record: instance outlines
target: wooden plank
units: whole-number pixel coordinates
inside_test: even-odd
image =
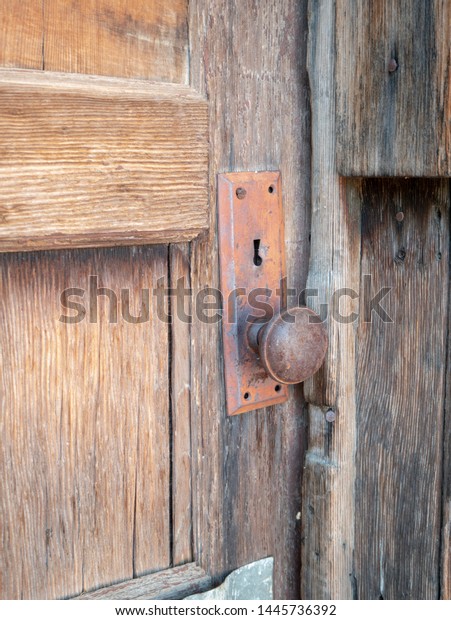
[[[334,292],[344,288],[359,290],[360,272],[360,256],[359,203],[355,196],[358,189],[349,183],[346,191],[336,172],[335,149],[335,113],[334,64],[335,60],[334,3],[329,0],[312,0],[309,4],[309,48],[308,65],[311,93],[312,119],[312,211],[311,250],[307,288],[318,291],[319,296],[310,300],[313,308],[322,313],[321,304],[326,304],[328,315],[329,347],[323,371],[304,384],[306,398],[309,404],[308,449],[305,464],[302,497],[302,555],[301,596],[306,599],[348,599],[353,597],[354,502],[356,421],[355,368],[355,327],[332,319],[339,310],[345,315],[358,311],[358,300],[334,296]],[[328,422],[325,415],[331,409],[336,421]]]
[[[130,578],[144,571],[164,569],[170,565],[169,455],[168,326],[157,319],[156,297],[150,294],[146,322],[136,323],[126,314],[127,302],[121,290],[129,291],[131,315],[138,316],[146,294],[167,271],[167,247],[143,247],[39,253],[3,254],[1,263],[0,330],[1,380],[0,506],[3,546],[1,568],[2,598],[61,598]],[[68,286],[86,290],[84,297],[69,297],[80,309],[64,310],[59,297]],[[83,321],[69,325],[58,320],[62,315],[77,316],[83,305],[87,313]],[[121,303],[116,318],[114,304],[95,287],[109,287]]]
[[[446,369],[445,404],[444,413],[443,462],[442,501],[442,530],[441,534],[440,583],[440,594],[442,599],[447,600],[451,600],[451,448],[451,376],[450,372],[451,366],[451,286],[449,286],[448,315],[448,335]],[[450,197],[451,195],[451,185],[450,187]]]
[[[74,598],[74,600],[181,600],[188,596],[208,589],[213,581],[195,562],[184,565],[159,572],[84,594]]]
[[[130,408],[135,407],[139,392],[144,399],[138,412],[134,410],[130,421],[131,429],[126,444],[136,442],[136,449],[132,450],[133,460],[122,467],[123,451],[114,441],[107,455],[98,457],[102,464],[113,458],[116,450],[119,460],[112,470],[117,472],[112,498],[108,494],[110,489],[104,477],[95,497],[101,508],[93,507],[94,495],[86,490],[93,475],[92,454],[99,451],[95,420],[97,414],[95,394],[102,391],[93,387],[94,379],[89,378],[90,367],[78,368],[70,373],[66,389],[63,374],[59,381],[68,393],[74,381],[87,382],[86,399],[91,385],[93,393],[87,412],[83,412],[83,403],[61,402],[61,418],[75,420],[76,429],[68,425],[62,433],[58,428],[49,430],[51,443],[58,440],[52,436],[70,434],[69,440],[77,445],[77,464],[65,467],[77,471],[77,478],[83,482],[78,493],[79,512],[73,518],[74,524],[72,531],[65,518],[67,545],[61,547],[66,555],[59,575],[51,576],[57,569],[54,558],[48,569],[43,567],[40,557],[29,558],[35,552],[27,545],[27,554],[7,577],[26,584],[19,596],[31,591],[54,597],[66,596],[107,583],[166,566],[170,559],[167,533],[159,526],[154,505],[162,504],[161,518],[170,526],[168,463],[169,441],[167,437],[167,404],[163,402],[168,396],[164,390],[154,398],[139,385],[133,368],[138,368],[140,347],[152,352],[152,357],[144,359],[143,374],[148,377],[150,364],[155,362],[155,374],[163,376],[167,355],[168,336],[166,331],[143,336],[139,333],[127,343],[128,335],[117,330],[105,337],[105,326],[97,325],[91,324],[89,338],[84,334],[76,336],[87,356],[91,348],[90,339],[94,344],[91,354],[94,359],[100,343],[114,339],[108,353],[112,364],[121,369],[113,355],[128,358],[133,367],[124,369],[121,378],[122,399],[133,393]],[[43,27],[43,3],[27,2],[19,4],[14,0],[0,9],[3,36],[0,63],[10,67],[48,68],[57,71],[88,71],[94,74],[120,76],[126,78],[141,77],[182,82],[187,82],[187,35],[186,2],[177,0],[170,3],[153,2],[78,2],[68,3],[45,0],[45,41]],[[41,108],[47,105],[47,81],[63,95],[69,80],[71,93],[79,97],[84,109],[92,96],[96,102],[105,94],[115,102],[124,95],[132,108],[136,99],[141,99],[139,106],[143,108],[149,91],[159,87],[142,82],[80,78],[53,74],[39,78],[35,85],[20,77],[21,97],[24,89],[44,91],[46,96]],[[154,271],[167,274],[167,250],[150,252],[156,260],[139,260],[136,265],[145,281],[153,278]],[[74,257],[85,253],[61,251],[59,255],[60,264],[69,265],[73,280],[86,278],[85,264],[80,265]],[[131,247],[102,255],[103,259],[114,262],[119,255],[121,266],[134,263],[144,250]],[[156,109],[163,105],[167,92],[184,106],[187,99],[191,101],[191,93],[170,85],[162,85],[162,93],[157,95]],[[149,458],[154,454],[156,459],[163,452],[164,473],[159,481],[155,479]],[[46,273],[47,254],[31,255],[27,259]],[[119,517],[105,516],[104,504],[114,514],[117,510],[114,497],[119,501],[126,494],[128,498],[126,507],[118,510]],[[121,561],[116,555],[111,563],[112,546],[108,547],[108,536],[117,525],[118,533],[110,536],[126,568],[119,570]],[[93,533],[94,509],[99,510],[101,521],[108,518],[105,539],[101,531],[102,522],[98,522]],[[149,426],[148,413],[155,407],[163,417]],[[129,196],[125,202],[122,195],[124,219],[140,214],[129,211]],[[39,495],[45,493],[47,488],[39,477],[34,486]],[[71,559],[70,542],[73,538],[81,550]],[[130,184],[137,181],[137,170],[128,170]],[[38,518],[32,506],[27,516],[32,524]],[[139,421],[142,432],[137,440],[135,429]],[[10,82],[12,72],[5,74],[6,88]],[[127,519],[123,524],[124,534],[120,530],[123,511]],[[111,274],[112,289],[116,290],[115,275]],[[118,427],[130,430],[125,419]],[[183,111],[174,121],[183,123]],[[88,245],[101,245],[101,239],[96,239]],[[200,192],[196,200],[207,204]],[[159,231],[151,231],[154,238],[159,239]],[[167,222],[171,221],[171,216],[162,212]],[[126,179],[127,171],[122,171],[122,182]],[[103,382],[115,382],[113,375]],[[105,443],[113,430],[108,428]],[[184,190],[172,183],[176,192]],[[184,494],[180,486],[180,505]],[[134,239],[132,230],[131,242],[143,243]],[[156,440],[159,444],[154,452],[153,444]],[[70,480],[70,473],[60,474]],[[36,318],[36,331],[41,322]],[[85,423],[85,436],[80,432]],[[119,414],[115,412],[111,417],[115,420]],[[57,218],[62,217],[56,206]],[[130,415],[126,407],[123,415]],[[160,496],[164,486],[164,500]],[[62,243],[54,246],[67,247]],[[107,219],[112,217],[108,210]]]
[[[132,77],[184,83],[187,78],[188,59],[187,0],[172,0],[168,2],[161,0],[94,0],[75,0],[69,3],[59,0],[44,0],[44,68],[48,70],[122,77]]]
[[[38,69],[43,69],[43,39],[44,35],[43,18],[43,3],[36,1],[10,0],[0,3],[0,31],[1,35],[0,56],[0,66],[15,68]]]
[[[337,166],[340,173],[347,176],[451,176],[451,3],[447,0],[415,0],[363,2],[359,0],[337,0],[336,24],[337,42]]]
[[[170,3],[159,0],[150,0],[146,2],[96,0],[67,4],[54,0],[46,0],[45,21],[45,65],[47,69],[133,78],[145,78],[186,83],[188,79],[188,59],[187,0],[176,0]],[[175,319],[171,328],[170,355],[171,359],[172,453],[172,471],[171,492],[173,528],[172,541],[173,563],[178,564],[192,560],[189,409],[189,363],[190,327]],[[172,279],[189,275],[187,247],[174,245],[169,254],[170,272]],[[189,225],[190,215],[184,222]]]
[[[216,172],[281,169],[284,201],[287,262],[290,286],[302,289],[305,282],[308,246],[308,221],[310,153],[309,97],[305,64],[307,17],[305,4],[293,0],[229,1],[226,7],[222,0],[190,0],[191,85],[201,92],[208,92],[211,104],[210,132],[211,148],[210,196],[213,205],[216,198]],[[303,402],[300,388],[293,388],[287,405],[225,419],[223,373],[218,324],[205,324],[196,319],[192,327],[192,385],[193,471],[195,550],[202,566],[215,576],[262,557],[275,556],[275,598],[295,598],[299,597],[299,561],[300,527],[296,516],[300,510],[300,482],[303,454]],[[212,208],[210,233],[204,240],[193,243],[191,265],[193,293],[207,286],[218,287],[218,269],[215,213]]]
[[[358,413],[355,574],[358,597],[362,599],[436,599],[439,594],[439,553],[441,518],[441,484],[444,400],[449,274],[449,185],[447,181],[403,180],[367,180],[362,183],[362,289],[368,311],[369,301],[383,286],[392,288],[382,304],[393,323],[384,323],[374,314],[370,317],[361,316],[358,329],[357,382]],[[400,223],[395,216],[401,212],[405,216]]]
[[[192,303],[190,293],[190,264],[189,247],[186,243],[170,247],[170,286],[173,291],[170,302],[172,319],[171,332],[171,395],[172,417],[172,506],[173,533],[172,537],[174,565],[184,564],[193,559],[192,550],[192,502],[191,479],[191,457],[190,374],[191,370],[190,357],[190,343]]]
[[[207,228],[207,103],[190,88],[183,86],[32,72],[2,70],[0,74],[0,125],[2,162],[0,166],[0,251],[153,243],[191,239]]]

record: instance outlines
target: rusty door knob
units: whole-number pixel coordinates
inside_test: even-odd
[[[283,311],[266,323],[252,323],[248,333],[250,346],[259,354],[260,360],[267,372],[275,381],[285,384],[293,384],[303,382],[318,371],[324,360],[328,343],[327,333],[324,325],[316,313],[306,307],[298,307]]]

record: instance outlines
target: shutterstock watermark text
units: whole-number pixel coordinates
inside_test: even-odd
[[[388,299],[391,290],[389,286],[373,290],[371,275],[363,276],[362,289],[358,291],[345,287],[332,291],[328,299],[321,301],[319,289],[304,289],[299,291],[287,287],[285,279],[276,290],[261,288],[247,289],[243,287],[236,288],[225,298],[220,289],[208,287],[195,291],[187,286],[184,278],[178,279],[175,287],[169,287],[165,278],[160,278],[153,289],[122,288],[118,290],[99,285],[98,275],[91,275],[86,287],[71,287],[62,291],[60,297],[62,313],[58,320],[65,324],[78,324],[82,322],[97,323],[100,316],[106,316],[109,323],[116,324],[120,320],[132,324],[143,324],[155,319],[170,324],[175,318],[181,322],[190,324],[195,320],[212,325],[219,322],[236,323],[238,319],[253,322],[257,320],[271,320],[276,308],[284,307],[286,298],[288,308],[298,305],[307,305],[317,310],[319,317],[311,317],[312,321],[332,320],[342,324],[354,323],[360,320],[367,323],[377,320],[387,323],[394,322],[383,305]],[[285,320],[289,322],[294,321],[294,317],[288,314]],[[99,311],[102,304],[103,314]]]

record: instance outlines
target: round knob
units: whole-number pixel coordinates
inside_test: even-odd
[[[283,311],[266,323],[253,323],[250,327],[248,334],[250,346],[259,354],[261,362],[270,376],[279,383],[292,384],[303,382],[317,372],[324,360],[328,343],[326,328],[317,314],[305,306]]]

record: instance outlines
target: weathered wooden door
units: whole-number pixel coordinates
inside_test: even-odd
[[[185,242],[207,228],[207,105],[203,97],[187,86],[187,3],[93,2],[28,2],[1,3],[1,158],[1,345],[2,367],[1,410],[2,445],[1,476],[1,597],[6,598],[44,598],[67,597],[193,560],[192,549],[189,416],[189,332],[159,316],[155,291],[169,287],[169,279],[186,274],[188,246],[167,246],[168,241]],[[84,77],[85,73],[123,78]],[[151,76],[160,83],[146,83]]]
[[[356,0],[147,0],[12,0],[0,3],[0,350],[1,358],[0,415],[1,598],[145,597],[183,581],[187,589],[212,584],[236,567],[267,556],[275,557],[274,596],[280,598],[450,598],[449,387],[446,382],[449,322],[450,28],[449,0],[360,3]],[[286,404],[226,418],[220,324],[205,309],[219,283],[216,223],[216,179],[219,172],[281,170],[290,305],[305,301],[327,317],[330,345],[324,368],[314,379],[292,388]]]
[[[295,286],[302,287],[307,267],[310,156],[308,102],[305,62],[306,8],[293,1],[275,2],[72,0],[24,0],[0,3],[0,116],[1,414],[1,598],[70,598],[118,583],[129,598],[156,594],[154,575],[183,564],[174,581],[218,580],[236,566],[271,555],[276,556],[276,596],[299,596],[300,483],[303,446],[302,389],[294,388],[288,404],[233,419],[226,419],[219,324],[200,320],[196,304],[206,287],[218,287],[218,250],[216,242],[215,174],[237,170],[281,170],[284,178],[287,260]],[[191,293],[181,296],[184,312],[194,316],[191,322],[180,319],[179,298],[167,293],[180,282]]]

